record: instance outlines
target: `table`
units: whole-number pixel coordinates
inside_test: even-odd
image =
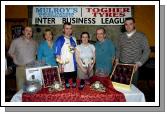
[[[126,102],[145,102],[145,97],[143,93],[137,88],[133,85],[131,85],[131,91],[121,90],[116,89],[118,90],[116,91],[122,92],[125,97]],[[23,90],[18,91],[16,94],[15,94],[11,100],[11,102],[22,102],[22,98]]]
[[[124,94],[120,92],[115,89],[114,88],[109,77],[104,77],[94,76],[89,79],[90,84],[85,84],[85,86],[82,91],[77,88],[72,88],[66,89],[62,91],[56,92],[50,92],[49,93],[48,88],[43,88],[38,92],[34,94],[27,93],[23,93],[22,96],[22,101],[25,102],[125,102],[126,100]],[[100,81],[105,87],[106,88],[105,92],[102,92],[96,91],[91,88],[90,89],[90,85],[96,82],[96,81]],[[77,83],[78,86],[80,84],[80,80],[78,78]],[[72,85],[72,80],[69,81],[70,85]]]

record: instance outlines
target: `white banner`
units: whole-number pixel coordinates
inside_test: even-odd
[[[131,17],[131,7],[74,7],[70,6],[72,7],[33,7],[33,13],[32,20],[32,24],[43,25],[59,25],[64,23],[65,22],[71,22],[71,24],[76,25],[123,25],[124,21],[126,17]]]

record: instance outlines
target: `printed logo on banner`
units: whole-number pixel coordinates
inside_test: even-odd
[[[131,17],[131,7],[33,7],[33,11],[32,24],[45,25],[57,25],[62,24],[65,22],[70,22],[75,25],[115,25],[123,25],[124,21],[126,17]]]

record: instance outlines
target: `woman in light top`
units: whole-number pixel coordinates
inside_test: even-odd
[[[45,40],[41,42],[38,48],[38,52],[37,57],[38,61],[44,62],[49,65],[53,66],[57,66],[56,59],[54,58],[56,58],[54,54],[53,39],[53,34],[51,30],[50,29],[46,29],[44,32],[43,36]]]
[[[89,43],[88,40],[89,42],[90,37],[88,32],[82,32],[80,38],[81,36],[81,44],[76,47],[76,56],[77,66],[78,64],[77,71],[78,77],[80,80],[81,78],[80,83],[79,89],[83,89],[85,84],[85,80],[88,79],[93,76],[93,69],[95,62],[95,49],[94,45]]]

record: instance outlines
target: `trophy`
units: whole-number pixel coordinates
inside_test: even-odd
[[[87,71],[86,74],[88,78],[90,77],[90,73],[92,69],[91,68],[91,67],[93,63],[93,58],[89,59],[83,59],[85,60],[81,59],[82,65],[86,70]]]

